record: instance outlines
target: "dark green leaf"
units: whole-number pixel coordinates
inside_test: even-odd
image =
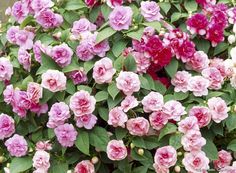
[[[198,6],[195,0],[188,0],[186,1],[185,1],[184,5],[186,9],[188,12],[192,12],[196,11]]]
[[[226,125],[229,131],[230,132],[235,129],[236,129],[236,115],[234,114],[230,115],[229,116],[226,120]]]
[[[165,13],[166,14],[167,14],[171,7],[171,4],[168,2],[162,2],[158,4],[160,5],[160,7]]]
[[[236,139],[233,140],[228,144],[227,149],[231,150],[235,152],[236,152]]]
[[[3,91],[5,86],[3,82],[1,80],[0,85],[0,95],[1,95]]]
[[[89,133],[89,138],[91,145],[103,151],[106,151],[106,148],[109,141],[109,138],[107,132],[104,128],[96,126],[96,127],[93,128]]]
[[[101,92],[96,93],[95,98],[97,102],[103,101],[108,99],[108,93],[104,91],[99,91]]]
[[[171,136],[169,140],[169,144],[175,148],[176,150],[182,147],[181,141],[182,135],[180,134],[175,134]]]
[[[120,140],[125,137],[128,132],[127,129],[119,127],[117,128],[115,128],[115,134],[117,139]]]
[[[124,63],[127,71],[131,71],[135,72],[137,68],[136,63],[136,62],[133,56],[129,55],[130,56],[126,57]]]
[[[113,54],[117,57],[121,56],[120,55],[123,51],[128,43],[129,42],[123,41],[125,40],[121,40],[117,42],[114,42],[112,49]]]
[[[173,123],[169,123],[165,125],[163,129],[161,129],[161,131],[159,135],[159,140],[160,140],[165,136],[169,134],[173,133],[177,131],[177,129],[176,125],[172,124]]]
[[[15,157],[16,158],[13,158],[11,163],[10,166],[10,172],[13,173],[18,173],[23,172],[31,168],[32,166],[32,158],[30,157],[23,157],[19,158]]]
[[[114,100],[117,95],[120,91],[116,86],[116,83],[112,82],[114,83],[111,83],[108,87],[108,92],[113,99]]]
[[[98,110],[98,112],[100,116],[104,121],[108,121],[108,109],[107,108],[99,107]]]
[[[132,31],[127,33],[127,36],[133,39],[138,40],[140,41],[142,37],[144,29],[144,27],[140,27],[138,30]]]
[[[112,10],[108,5],[104,4],[101,6],[101,11],[105,19],[106,20],[107,20],[109,15]]]
[[[89,153],[89,144],[90,146],[89,141],[89,135],[87,131],[83,130],[79,130],[79,131],[76,142],[75,143],[76,147],[83,153],[87,155],[91,155]]]
[[[214,52],[213,56],[214,54],[214,56],[219,54],[226,50],[228,48],[228,44],[227,44],[223,42],[223,43],[218,44],[215,48]]]
[[[88,86],[84,85],[78,85],[77,88],[79,90],[84,90],[89,92],[90,94],[92,92],[92,88]]]
[[[173,58],[169,65],[166,66],[165,69],[168,75],[172,78],[173,78],[176,73],[178,69],[178,61],[177,60]]]
[[[87,7],[85,3],[81,0],[69,0],[66,4],[65,9],[68,10],[76,10],[80,9],[85,8]]]
[[[108,27],[104,29],[99,32],[96,39],[96,43],[99,43],[104,40],[110,37],[114,34],[116,33],[116,31],[109,27]]]
[[[212,141],[213,140],[207,139],[206,140],[206,145],[203,146],[202,150],[206,153],[207,157],[211,160],[217,160],[218,158],[218,153],[217,149],[215,145]]]
[[[66,173],[68,169],[68,164],[63,162],[58,162],[54,161],[51,165],[49,171],[49,173]]]
[[[43,96],[41,100],[40,99],[40,103],[47,103],[48,101],[49,100],[53,97],[54,93],[46,89],[43,89]]]

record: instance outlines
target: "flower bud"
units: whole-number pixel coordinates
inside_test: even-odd
[[[178,156],[182,156],[184,154],[182,152],[178,152],[177,154]]]
[[[74,41],[77,40],[76,36],[72,34],[69,36],[70,41]]]
[[[0,163],[3,163],[5,158],[3,157],[5,156],[0,156]]]
[[[58,39],[61,37],[62,33],[60,32],[56,32],[58,33],[53,34],[54,37]]]
[[[94,156],[91,160],[92,163],[94,164],[98,163],[99,160],[98,157]]]
[[[175,172],[179,173],[181,170],[180,166],[175,166],[174,171],[175,169]]]
[[[138,154],[142,156],[144,154],[144,150],[141,148],[139,149],[138,150]]]
[[[233,28],[233,32],[236,33],[236,24],[234,24]]]
[[[72,171],[70,170],[68,170],[67,173],[72,173]]]
[[[132,142],[130,145],[130,146],[132,150],[135,146]]]
[[[7,166],[8,169],[10,167],[10,163],[7,163],[6,167]]]
[[[228,41],[231,45],[232,44],[236,41],[235,35],[231,35],[229,36],[228,37]]]

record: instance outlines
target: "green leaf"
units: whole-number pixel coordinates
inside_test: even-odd
[[[236,139],[233,140],[228,144],[227,149],[231,150],[235,152],[236,150]]]
[[[80,9],[85,8],[87,7],[85,3],[81,0],[71,0],[67,1],[65,8],[67,10],[76,10]]]
[[[68,164],[64,162],[60,162],[54,161],[53,162],[50,167],[49,172],[50,173],[66,173],[68,170]]]
[[[37,75],[41,74],[45,72],[50,69],[56,70],[60,70],[60,68],[53,59],[45,54],[41,54],[41,62],[42,60],[41,67],[38,69],[37,74]]]
[[[161,94],[165,94],[166,90],[166,87],[159,81],[154,81],[155,91],[161,93]]]
[[[160,2],[159,4],[161,9],[166,13],[164,14],[167,14],[171,7],[170,3],[166,2]]]
[[[77,88],[79,90],[83,90],[88,91],[91,95],[92,89],[92,88],[88,86],[84,85],[78,85]]]
[[[134,168],[132,172],[133,173],[147,173],[148,169],[148,166],[140,166],[135,168]]]
[[[10,172],[13,173],[18,173],[23,172],[31,168],[32,166],[32,158],[30,157],[23,157],[19,158],[15,157],[16,158],[13,158],[11,163],[10,166]]]
[[[158,140],[160,141],[163,137],[169,134],[173,133],[177,131],[177,129],[176,125],[175,125],[171,123],[167,123],[164,127],[165,128],[161,129]]]
[[[108,92],[112,98],[114,100],[117,95],[120,91],[116,86],[116,83],[114,82],[112,83],[108,86]]]
[[[124,58],[125,57],[121,56],[117,58],[114,63],[114,67],[117,71],[121,71],[123,67],[124,59]]]
[[[114,34],[116,33],[116,31],[109,27],[105,28],[99,32],[96,38],[96,43],[99,43],[104,40],[110,37]]]
[[[29,82],[33,82],[34,81],[31,75],[27,76],[21,83],[20,88],[24,90],[26,90]]]
[[[117,57],[121,56],[120,55],[126,47],[126,45],[129,43],[123,40],[121,40],[117,42],[114,42],[112,49],[113,54]]]
[[[195,0],[187,0],[186,2],[185,0],[184,6],[188,12],[193,12],[197,10],[198,6]]]
[[[44,88],[43,91],[43,96],[40,100],[40,103],[47,103],[48,101],[49,100],[53,97],[54,93]]]
[[[108,99],[108,93],[104,91],[102,91],[98,92],[95,96],[95,98],[97,102],[103,101]]]
[[[204,39],[196,39],[195,41],[194,39],[195,45],[196,43],[197,48],[199,51],[203,51],[207,54],[211,45],[210,46],[210,42]]]
[[[84,63],[84,69],[87,74],[94,66],[94,62],[92,61],[88,61]]]
[[[98,110],[98,112],[100,116],[104,121],[108,121],[108,109],[107,108],[99,107]]]
[[[175,148],[176,150],[182,147],[181,141],[182,135],[183,134],[175,134],[171,136],[169,140],[169,144]]]
[[[132,55],[128,55],[130,56],[126,57],[124,62],[126,70],[128,71],[132,71],[135,72],[137,68],[136,62],[133,56]]]
[[[109,15],[112,10],[108,5],[104,4],[101,6],[101,11],[105,19],[106,20],[107,20]]]
[[[107,100],[109,110],[110,110],[116,106],[124,99],[122,95],[120,93],[114,100],[112,97],[108,97],[108,102]]]
[[[70,94],[74,94],[76,89],[76,88],[72,80],[70,79],[71,80],[67,80],[66,88],[66,92]]]
[[[159,146],[160,144],[158,140],[158,137],[156,136],[150,136],[146,137],[134,137],[132,141],[135,146],[138,147],[150,150],[155,148]]]
[[[78,58],[77,57],[73,57],[72,60],[71,64],[70,64],[62,69],[62,70],[64,73],[71,72],[75,70],[81,69],[80,68],[80,66],[78,62]]]
[[[229,47],[227,43],[221,42],[223,43],[218,44],[215,48],[213,56],[217,55],[223,52]]]
[[[3,91],[5,86],[3,82],[1,80],[0,83],[0,95],[1,95]]]
[[[144,27],[140,27],[138,30],[132,31],[127,33],[127,36],[136,40],[139,40],[140,41],[142,37],[144,29]]]
[[[159,22],[155,21],[153,22],[149,22],[143,23],[144,26],[148,26],[153,28],[157,31],[159,32],[161,28],[161,24]]]
[[[29,16],[28,15],[20,25],[21,30],[22,29],[26,26],[35,19],[34,18],[34,17],[30,15]]]
[[[234,114],[230,115],[229,116],[226,120],[226,125],[229,131],[230,132],[235,129],[236,129],[236,115]]]
[[[89,138],[91,145],[103,151],[106,151],[106,148],[109,141],[109,138],[107,132],[104,128],[96,126],[96,127],[93,128],[89,133]]]
[[[90,146],[89,141],[89,135],[87,131],[83,130],[79,130],[79,131],[75,144],[78,149],[83,153],[87,155],[91,155],[89,153],[89,144]]]
[[[181,13],[177,12],[174,12],[171,16],[171,23],[172,23],[180,19],[181,17]]]
[[[139,74],[139,78],[141,83],[141,88],[143,88],[149,90],[150,90],[150,86],[149,82],[144,76],[140,75]]]
[[[178,69],[178,61],[174,58],[173,58],[169,65],[168,64],[165,68],[165,70],[170,77],[173,78],[176,73]]]
[[[127,129],[119,127],[114,129],[116,130],[115,131],[116,139],[120,140],[125,137],[128,132]]]
[[[189,96],[189,92],[183,93],[185,92],[174,92],[174,100],[179,100],[180,101],[185,99]]]
[[[204,145],[202,149],[206,154],[207,157],[211,160],[217,160],[218,158],[218,153],[217,149],[215,145],[212,141],[213,140],[207,139],[206,140],[206,145]]]

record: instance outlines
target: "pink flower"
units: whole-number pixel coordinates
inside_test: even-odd
[[[192,41],[186,40],[185,39],[181,45],[178,45],[178,47],[176,47],[174,51],[175,51],[176,57],[177,59],[181,59],[182,61],[182,62],[186,63],[186,62],[190,61],[196,51],[195,49],[195,45]]]
[[[63,102],[57,102],[59,103],[54,103],[51,108],[49,112],[48,111],[49,119],[47,123],[47,127],[51,128],[55,128],[60,125],[63,125],[64,124],[66,120],[70,118],[70,115],[69,106]]]
[[[153,113],[149,115],[150,126],[151,125],[153,129],[157,130],[161,130],[168,122],[168,117],[161,111],[155,111],[157,112],[153,112]]]
[[[208,21],[206,16],[205,15],[200,13],[197,13],[195,14],[188,19],[186,23],[187,23],[187,27],[188,29],[191,33],[192,34],[197,34],[202,35],[206,34],[206,30],[208,25]]]
[[[151,60],[149,55],[144,53],[137,52],[133,52],[132,54],[136,62],[137,68],[137,72],[140,73],[146,73],[148,69],[151,64]]]
[[[52,92],[56,92],[65,90],[66,88],[66,77],[63,72],[61,72],[57,70],[47,70],[46,72],[42,74],[42,81],[41,85],[42,87],[47,89]]]
[[[38,40],[34,43],[33,47],[33,51],[35,60],[40,63],[41,63],[41,52],[46,53],[46,49],[43,45],[40,40]]]
[[[137,100],[134,96],[126,96],[125,98],[121,103],[121,108],[124,112],[128,112],[130,109],[135,108],[139,104]]]
[[[188,82],[188,90],[193,92],[194,96],[198,97],[207,95],[208,93],[208,88],[210,84],[209,80],[204,78],[205,77],[199,76],[193,76],[195,77],[191,77]]]
[[[67,44],[63,43],[63,44],[56,46],[53,47],[50,54],[52,58],[60,67],[64,67],[68,66],[71,62],[72,57],[73,53],[73,52],[69,46]]]
[[[206,144],[206,140],[202,137],[201,132],[198,130],[190,130],[182,137],[181,141],[181,145],[182,144],[185,151],[193,152],[200,151],[202,147]]]
[[[4,140],[2,139],[7,138],[9,137],[15,132],[15,128],[14,119],[6,114],[2,114],[4,113],[0,114],[0,140]]]
[[[124,113],[120,107],[116,107],[112,109],[111,109],[109,113],[108,124],[114,126],[112,127],[117,127],[119,126],[123,128],[125,128],[125,123],[127,122],[128,118],[128,116]]]
[[[15,37],[16,39],[16,43],[19,47],[20,46],[21,49],[26,49],[28,50],[32,48],[33,46],[33,42],[34,36],[35,36],[33,32],[28,31],[24,30],[18,30],[20,31],[16,32]]]
[[[105,53],[110,50],[110,48],[108,40],[105,40],[101,42],[94,45],[92,49],[94,54],[98,55],[99,57],[103,57],[107,54]]]
[[[7,7],[5,11],[5,15],[8,16],[10,16],[12,12],[12,11],[11,7]]]
[[[231,24],[235,24],[236,22],[236,8],[234,7],[233,7],[229,9],[228,8],[227,13],[229,18],[228,19],[229,23]]]
[[[141,102],[142,103],[144,112],[148,112],[147,113],[161,110],[164,104],[164,100],[163,95],[157,92],[155,92],[151,91],[148,95],[145,96]]]
[[[29,10],[30,9],[28,9],[26,4],[20,1],[18,1],[14,3],[12,7],[12,15],[16,20],[18,23],[22,23],[24,19],[28,16]]]
[[[185,114],[186,114],[185,107],[183,107],[181,103],[177,101],[173,100],[169,100],[171,101],[166,102],[163,107],[163,113],[166,114],[169,119],[172,119],[176,121],[180,121],[180,117]]]
[[[10,61],[10,60],[4,57],[0,57],[0,81],[10,80],[12,75],[13,75],[13,66]]]
[[[89,20],[85,18],[83,18],[79,19],[80,20],[74,22],[71,31],[74,34],[72,35],[78,36],[80,33],[88,31],[95,31],[96,29],[96,25],[95,25],[89,21]]]
[[[163,17],[160,13],[160,9],[157,3],[153,1],[142,1],[141,4],[141,9],[140,7],[141,13],[145,19],[146,20],[149,22],[156,21],[160,21]]]
[[[132,118],[128,120],[126,125],[128,130],[131,135],[138,136],[143,136],[148,134],[149,128],[150,126],[148,120],[144,119],[146,118],[140,117],[136,117],[138,118]]]
[[[17,134],[15,134],[15,135],[7,140],[6,139],[5,145],[11,156],[20,157],[25,156],[27,154],[28,146],[27,142],[26,141],[23,136],[21,136]]]
[[[48,142],[50,141],[38,141],[36,144],[36,148],[37,152],[39,150],[48,150],[48,151],[52,149],[52,144]]]
[[[205,69],[202,71],[202,76],[209,80],[210,81],[210,85],[209,88],[212,89],[218,90],[221,89],[223,82],[224,84],[224,79],[221,75],[220,71],[216,68],[214,67],[210,67]]]
[[[75,117],[76,122],[76,126],[80,128],[84,127],[86,129],[92,129],[95,125],[97,122],[97,117],[95,115],[91,114],[86,114],[84,115]]]
[[[13,44],[16,44],[16,33],[18,33],[20,31],[19,26],[11,26],[7,31],[6,37],[9,42]]]
[[[81,116],[87,114],[92,114],[95,109],[96,100],[93,95],[92,97],[87,91],[81,90],[77,92],[70,98],[70,107],[73,112],[74,112],[75,116]]]
[[[48,168],[49,170],[50,164],[50,154],[45,151],[41,150],[38,150],[34,155],[32,161],[33,159],[33,167],[37,169],[39,169],[47,172]]]
[[[216,122],[216,123],[220,123],[220,122],[228,117],[228,113],[227,113],[229,110],[226,103],[222,98],[218,97],[213,97],[209,99],[207,103],[210,110],[210,112],[212,116],[212,120]]]
[[[211,119],[211,115],[210,111],[207,107],[201,106],[193,106],[189,111],[189,115],[191,118],[196,117],[197,119],[197,123],[199,126],[201,128],[206,126],[210,123]]]
[[[80,162],[76,165],[76,166],[74,170],[74,173],[95,173],[95,168],[93,164],[88,160],[84,160]]]
[[[107,0],[106,2],[109,7],[113,8],[117,6],[121,6],[123,4],[123,0]]]
[[[35,13],[37,13],[45,9],[52,7],[54,4],[51,0],[31,0],[30,6]]]
[[[13,101],[14,95],[14,89],[12,84],[10,85],[8,85],[3,92],[4,100],[7,104],[9,104]]]
[[[81,44],[77,46],[76,50],[76,54],[79,58],[80,60],[84,61],[88,61],[94,58],[93,46],[95,45],[91,45],[89,42],[85,41],[81,42],[83,43],[79,43]]]
[[[207,54],[206,54],[202,51],[199,51],[195,52],[193,57],[190,59],[191,60],[187,62],[187,68],[194,70],[198,72],[202,72],[201,71],[209,66],[209,62],[210,62],[208,58]]]
[[[18,52],[18,60],[21,65],[23,65],[23,68],[29,72],[30,72],[31,64],[31,57],[30,53],[27,52],[27,50],[23,49],[20,48]]]
[[[213,162],[214,166],[215,169],[219,171],[220,170],[223,168],[227,167],[225,166],[230,166],[231,162],[233,158],[232,159],[231,153],[224,150],[222,150],[218,152],[218,160],[214,160]]]
[[[116,79],[116,85],[119,90],[124,91],[122,92],[126,95],[131,95],[135,92],[138,92],[140,89],[141,82],[140,81],[138,75],[132,72],[129,72],[121,71],[119,75]]]
[[[97,0],[85,0],[86,5],[90,8],[92,8],[97,2]]]
[[[169,168],[166,168],[159,165],[155,163],[153,165],[154,168],[156,173],[169,173]]]
[[[126,158],[127,156],[127,150],[122,140],[113,140],[109,141],[109,142],[107,146],[107,155],[109,159],[114,161],[118,160],[122,160]]]
[[[191,130],[199,130],[198,119],[194,116],[192,117],[187,117],[179,122],[178,125],[178,131],[179,131],[185,134]]]
[[[185,154],[184,158],[182,162],[186,170],[190,172],[195,173],[203,172],[209,169],[209,159],[208,159],[203,151],[201,151],[197,153],[185,153]]]
[[[61,125],[59,126],[54,129],[55,134],[59,143],[64,147],[72,147],[74,144],[77,136],[77,132],[73,125],[71,124],[65,123],[67,124]]]
[[[224,60],[219,58],[212,58],[214,59],[210,59],[210,67],[214,67],[218,69],[220,72],[222,77],[223,75],[224,79],[226,77],[229,75],[230,71],[227,67]]]
[[[210,41],[211,41],[212,46],[214,47],[219,43],[224,41],[224,27],[220,26],[222,25],[215,24],[213,24],[209,26],[207,31],[206,38],[207,39]]]
[[[132,17],[133,13],[131,8],[129,7],[120,6],[116,6],[113,10],[109,15],[108,20],[109,18],[109,24],[113,29],[118,31],[123,30],[128,30],[130,25],[131,25],[132,21]]]
[[[173,79],[171,81],[172,85],[174,85],[175,86],[174,91],[177,92],[187,92],[188,90],[188,82],[191,77],[191,74],[186,71],[178,71],[175,75]]]
[[[161,167],[162,168],[169,168],[175,165],[177,161],[177,153],[175,149],[171,146],[163,146],[165,147],[158,148],[156,151],[154,158],[154,163]]]
[[[76,70],[73,71],[68,74],[69,78],[72,79],[72,80],[74,84],[74,85],[83,84],[81,83],[86,83],[88,79],[86,74],[83,68],[82,69]]]
[[[227,166],[219,171],[219,173],[236,173],[236,162],[234,161],[232,166]]]
[[[44,114],[48,112],[48,106],[45,102],[45,104],[38,104],[40,103],[31,105],[30,111],[31,111],[35,113],[39,116],[39,115]]]
[[[56,14],[50,9],[46,9],[41,11],[35,15],[36,19],[36,22],[42,26],[43,28],[48,29],[58,27],[63,23],[63,17],[61,15],[57,14]]]
[[[101,84],[106,83],[110,83],[112,80],[112,78],[116,71],[113,67],[112,62],[112,60],[106,57],[98,61],[94,64],[93,73],[93,77],[96,83]]]
[[[40,98],[42,98],[43,92],[41,85],[37,83],[33,82],[29,82],[27,88],[27,93],[28,97],[31,101],[31,102],[35,104],[39,103]]]

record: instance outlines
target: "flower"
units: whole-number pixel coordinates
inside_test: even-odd
[[[81,116],[87,114],[92,114],[95,109],[96,100],[93,95],[92,97],[87,91],[81,90],[77,92],[70,98],[70,107],[73,112],[74,112],[75,116]]]
[[[66,77],[63,72],[61,72],[57,70],[47,70],[46,72],[42,74],[42,81],[41,85],[42,87],[47,89],[52,92],[56,92],[65,90],[66,88]]]
[[[196,33],[200,35],[202,35],[206,34],[207,26],[208,26],[208,22],[207,18],[204,14],[198,13],[195,14],[188,19],[186,23],[187,23],[187,27],[188,29],[191,33],[192,34],[196,34]]]
[[[120,6],[116,6],[113,10],[109,15],[108,20],[109,18],[109,24],[113,29],[117,31],[124,30],[128,30],[130,25],[131,25],[133,12],[132,13],[132,9],[129,7]]]
[[[40,84],[33,82],[29,82],[27,88],[27,93],[29,100],[30,98],[31,103],[37,104],[37,102],[38,104],[41,97],[42,99],[43,94],[43,90]]]
[[[96,29],[96,25],[95,25],[89,21],[89,20],[85,18],[82,18],[77,21],[75,21],[73,22],[73,26],[71,30],[71,32],[74,34],[72,35],[78,36],[80,33],[88,31],[95,31]]]
[[[9,104],[13,101],[14,97],[14,89],[12,84],[10,85],[8,85],[3,92],[4,100],[7,104]]]
[[[26,30],[18,30],[20,31],[16,32],[15,36],[16,42],[17,45],[20,46],[21,49],[28,49],[26,50],[32,49],[33,45],[34,33]]]
[[[121,108],[124,112],[128,112],[130,109],[135,108],[139,104],[137,100],[134,96],[126,96],[125,98],[121,103]]]
[[[119,126],[124,128],[125,126],[126,121],[127,123],[128,117],[125,113],[124,113],[120,107],[116,107],[112,109],[111,109],[108,116],[109,117],[108,120],[108,124],[114,126],[112,127],[117,127]]]
[[[95,115],[91,114],[86,114],[84,115],[75,117],[76,122],[76,126],[80,128],[84,127],[86,129],[92,129],[95,125],[97,121],[97,117]]]
[[[28,71],[30,71],[31,65],[31,55],[24,49],[19,49],[18,54],[18,60],[21,65],[23,65],[23,68]]]
[[[210,85],[210,84],[209,80],[204,78],[205,77],[199,76],[193,76],[195,77],[191,77],[188,82],[188,90],[193,92],[194,96],[198,97],[208,95],[208,88]]]
[[[18,33],[20,31],[19,26],[12,26],[7,30],[6,37],[6,38],[10,43],[15,44],[16,44],[16,33]]]
[[[11,136],[15,131],[15,123],[13,118],[6,114],[1,113],[0,116],[0,140],[4,140],[2,139],[7,138]]]
[[[5,146],[6,146],[8,151],[9,151],[11,156],[20,157],[25,156],[27,154],[28,146],[27,142],[26,141],[23,136],[21,136],[17,134],[15,134],[15,135],[7,140],[6,139]]]
[[[49,141],[38,141],[36,144],[36,149],[37,151],[40,150],[44,150],[42,151],[47,150],[48,150],[48,151],[52,149],[52,145],[53,144],[49,143]]]
[[[197,51],[193,54],[195,55],[186,63],[187,67],[188,68],[194,70],[198,72],[200,72],[209,66],[210,61],[209,60],[207,54],[206,54],[202,51]]]
[[[190,61],[196,51],[195,49],[195,45],[192,41],[186,40],[184,40],[182,44],[178,45],[175,49],[176,57],[177,59],[181,59],[182,61],[182,62],[186,63],[186,62]]]
[[[212,116],[212,120],[216,122],[216,123],[220,123],[220,122],[228,117],[228,113],[227,113],[229,110],[226,103],[222,98],[218,97],[213,97],[209,99],[207,103],[210,110],[211,116]]]
[[[33,47],[33,51],[35,60],[40,63],[41,63],[41,52],[46,53],[45,47],[43,45],[40,40],[38,40],[34,43]]]
[[[74,173],[95,173],[95,168],[93,164],[88,160],[84,160],[80,162],[79,162],[74,169]]]
[[[228,167],[226,166],[230,166],[230,164],[233,158],[232,159],[231,153],[224,150],[222,150],[218,152],[218,159],[213,161],[214,167],[215,169],[219,171],[220,170],[223,168]]]
[[[93,46],[95,45],[91,45],[91,43],[86,40],[87,41],[84,41],[77,46],[76,50],[76,54],[79,58],[80,59],[83,61],[88,61],[94,58]]]
[[[39,170],[47,172],[48,168],[49,170],[50,164],[50,157],[49,153],[46,153],[48,152],[42,150],[38,150],[38,152],[37,150],[33,157],[33,167],[37,169],[41,169]]]
[[[169,119],[172,119],[176,121],[180,121],[180,117],[185,114],[186,114],[185,107],[183,107],[181,103],[177,101],[173,100],[169,100],[171,101],[166,102],[163,107],[162,110],[163,108],[163,113],[166,114]]]
[[[82,69],[76,70],[73,71],[68,74],[68,77],[71,78],[75,86],[76,85],[81,84],[87,82],[88,79],[86,74],[83,68]]]
[[[116,85],[119,90],[123,91],[125,95],[132,95],[134,92],[138,92],[140,89],[141,82],[140,81],[138,75],[132,72],[129,72],[121,71],[119,75],[116,79]]]
[[[224,41],[224,27],[220,26],[222,25],[215,24],[213,24],[209,26],[207,31],[206,38],[207,39],[210,41],[211,41],[212,46],[214,47],[219,43],[223,41]]]
[[[197,119],[197,123],[199,126],[201,128],[206,126],[210,123],[211,119],[211,114],[209,108],[202,106],[193,106],[189,111],[189,117],[196,117]]]
[[[132,118],[128,120],[126,125],[128,130],[131,135],[138,136],[143,136],[148,134],[149,128],[150,126],[148,120],[144,119],[146,118],[140,117],[136,117],[138,118]]]
[[[188,83],[191,77],[191,74],[189,72],[185,71],[178,71],[175,75],[171,81],[172,85],[174,85],[175,86],[174,91],[177,92],[187,92],[188,90]]]
[[[179,131],[185,134],[191,130],[199,130],[198,119],[194,116],[192,117],[187,117],[179,122],[178,125],[178,131]]]
[[[71,124],[65,123],[67,124],[60,125],[54,129],[55,134],[59,143],[64,147],[72,147],[74,144],[77,136],[77,132],[73,125]]]
[[[135,60],[137,67],[137,72],[140,73],[146,73],[148,69],[151,64],[151,61],[150,56],[144,53],[136,52],[132,52],[132,54]]]
[[[168,117],[161,111],[155,111],[157,112],[153,112],[153,113],[149,115],[150,126],[151,125],[153,129],[157,130],[161,130],[168,122]]]
[[[163,95],[157,92],[155,92],[151,91],[148,95],[145,96],[141,102],[143,106],[143,110],[148,113],[150,112],[157,111],[161,110],[164,104],[164,100]]]
[[[153,1],[142,1],[141,4],[141,9],[140,7],[141,13],[145,19],[146,20],[149,22],[156,21],[160,21],[163,17],[160,13],[160,9],[157,3]]]
[[[112,62],[112,60],[106,57],[100,60],[96,62],[95,62],[93,70],[93,77],[96,83],[101,84],[106,83],[110,83],[112,80],[112,78],[116,71],[113,67]]]
[[[0,57],[0,81],[10,80],[12,75],[13,75],[13,66],[10,61],[10,60],[4,57]]]
[[[107,0],[106,2],[109,7],[113,8],[117,6],[119,6],[123,4],[123,0]]]
[[[22,23],[24,19],[28,16],[29,10],[26,5],[26,4],[21,1],[18,1],[13,4],[11,12],[12,12],[12,16],[15,18],[18,23]]]
[[[117,160],[122,160],[126,158],[127,156],[127,150],[122,140],[112,140],[108,142],[107,148],[106,153],[107,151],[107,155],[109,159],[114,161]]]

